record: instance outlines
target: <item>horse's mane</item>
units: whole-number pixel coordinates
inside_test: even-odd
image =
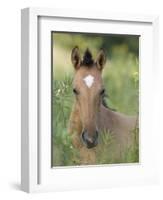
[[[102,105],[107,108],[109,108],[107,102],[106,103],[106,99],[105,95],[102,99]]]
[[[109,107],[107,103],[106,98],[110,98],[109,97],[106,93],[102,98],[102,104],[104,107],[109,109],[113,111],[116,111],[116,109]]]

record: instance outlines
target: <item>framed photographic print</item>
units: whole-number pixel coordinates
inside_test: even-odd
[[[28,8],[22,10],[22,148],[21,152],[22,174],[22,190],[29,192],[95,188],[104,188],[116,186],[153,184],[158,182],[158,135],[157,118],[154,105],[157,99],[157,92],[156,87],[157,83],[158,53],[158,16],[119,15],[115,14],[86,12],[58,10],[39,8]]]

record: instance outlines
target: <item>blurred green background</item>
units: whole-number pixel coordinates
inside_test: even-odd
[[[105,50],[107,57],[107,62],[103,71],[103,77],[107,93],[109,97],[107,100],[108,106],[120,112],[130,115],[137,115],[139,110],[139,102],[138,104],[139,92],[138,90],[139,86],[139,36],[119,35],[92,34],[70,33],[66,33],[52,32],[52,39],[53,70],[52,91],[53,96],[52,103],[52,139],[53,137],[52,146],[52,165],[55,166],[81,165],[79,158],[78,151],[74,149],[71,143],[71,139],[68,134],[67,130],[70,113],[73,102],[72,83],[74,69],[71,63],[71,50],[77,45],[79,48],[82,56],[87,46],[91,51],[95,59],[100,47]],[[109,156],[108,149],[111,138],[106,135],[101,140],[102,148],[98,150],[98,155],[97,164],[114,163],[137,162],[139,157],[138,144],[137,140],[133,148],[122,153],[122,158],[119,160],[114,160],[113,156]],[[139,134],[136,129],[136,134]]]

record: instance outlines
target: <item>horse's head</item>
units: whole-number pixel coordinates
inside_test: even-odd
[[[101,73],[103,68],[106,61],[106,58],[103,50],[100,50],[100,51],[97,56],[96,60],[93,60],[91,52],[87,49],[84,54],[83,59],[81,59],[78,47],[75,47],[72,51],[71,58],[73,65],[75,69],[75,74],[73,84],[73,91],[75,95],[76,99],[76,104],[79,110],[79,113],[82,124],[82,129],[81,136],[84,143],[87,147],[87,148],[91,148],[96,146],[98,142],[98,124],[100,107],[105,91],[102,79]]]

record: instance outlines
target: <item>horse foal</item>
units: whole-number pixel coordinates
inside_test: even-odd
[[[120,157],[120,153],[126,148],[132,145],[133,141],[131,131],[138,126],[137,123],[137,118],[134,116],[127,116],[121,113],[113,111],[104,104],[105,90],[102,78],[102,71],[104,67],[106,61],[106,57],[104,52],[102,49],[98,54],[96,60],[93,60],[91,52],[87,49],[84,54],[83,59],[81,59],[78,47],[76,47],[72,50],[71,59],[75,70],[75,74],[73,82],[73,90],[75,97],[75,99],[70,118],[69,125],[69,132],[72,137],[73,145],[79,150],[80,154],[80,164],[96,164],[96,150],[98,146],[98,141],[99,135],[106,131],[114,136],[115,149],[114,154],[116,158]]]

